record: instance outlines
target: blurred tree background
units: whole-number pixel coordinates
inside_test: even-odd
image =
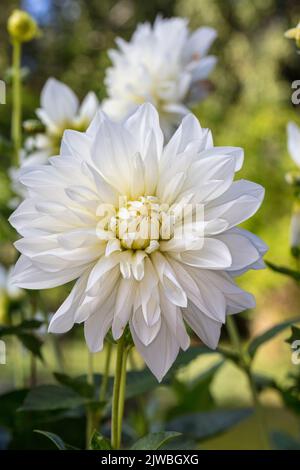
[[[81,99],[90,90],[95,90],[100,100],[106,95],[103,80],[109,61],[106,50],[113,47],[116,35],[129,39],[138,22],[153,21],[158,13],[167,17],[176,15],[189,18],[192,30],[205,24],[217,29],[218,38],[212,49],[219,61],[212,76],[213,90],[209,97],[194,109],[203,127],[212,128],[216,145],[242,146],[245,150],[245,163],[239,177],[248,178],[266,187],[265,202],[259,212],[246,226],[262,237],[271,248],[266,258],[280,264],[293,264],[289,249],[289,222],[293,197],[292,191],[285,181],[285,173],[294,167],[286,148],[286,125],[290,119],[300,124],[297,108],[291,102],[291,82],[299,78],[300,62],[294,44],[283,37],[285,31],[300,20],[300,4],[295,0],[152,0],[147,1],[129,0],[27,0],[20,1],[1,0],[0,37],[0,76],[7,82],[7,106],[0,106],[0,125],[3,133],[9,136],[10,120],[10,82],[9,69],[11,49],[5,23],[12,9],[19,6],[30,12],[37,20],[43,32],[42,38],[24,46],[23,67],[27,70],[24,85],[24,118],[34,118],[34,110],[38,107],[40,91],[49,76],[53,76],[69,84]],[[245,315],[240,325],[250,335],[263,330],[277,321],[299,314],[299,291],[291,281],[266,270],[247,274],[242,284],[257,296],[258,306],[256,310]],[[290,367],[289,348],[282,342],[282,338],[263,348],[257,359],[257,370],[266,370],[281,380]],[[229,368],[222,375],[215,386],[216,396],[224,402],[241,398],[240,390],[245,391],[243,380]],[[7,172],[10,165],[6,158],[0,155],[0,212],[7,213],[5,206],[10,194]],[[44,293],[49,310],[54,310],[61,300],[59,291]],[[1,261],[8,264],[11,260],[12,252],[3,242],[0,252]],[[70,357],[75,362],[79,359],[70,345]],[[1,220],[1,237],[5,228]],[[270,404],[277,399],[269,396]],[[232,376],[235,390],[230,382]],[[222,393],[218,384],[222,384]]]

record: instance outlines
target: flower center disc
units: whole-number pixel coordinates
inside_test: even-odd
[[[157,197],[153,196],[143,196],[133,201],[130,200],[125,202],[118,210],[116,216],[111,222],[114,226],[117,238],[119,238],[122,247],[125,249],[144,250],[154,241],[158,242],[161,237],[161,226],[164,213]]]

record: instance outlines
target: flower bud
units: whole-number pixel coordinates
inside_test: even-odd
[[[292,255],[296,258],[300,258],[300,204],[296,202],[294,209],[291,220],[290,237],[290,243]]]
[[[12,13],[8,19],[7,26],[8,31],[12,39],[21,42],[26,42],[30,41],[34,39],[40,35],[40,31],[36,22],[28,13],[19,9],[15,9]]]
[[[286,31],[284,36],[289,39],[294,39],[298,48],[300,48],[300,23],[298,23],[298,25],[294,28],[290,29]]]

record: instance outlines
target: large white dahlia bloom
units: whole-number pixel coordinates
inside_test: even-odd
[[[145,102],[151,102],[157,108],[165,135],[169,136],[173,129],[188,112],[188,106],[203,99],[207,93],[207,88],[205,81],[215,66],[216,58],[211,55],[207,55],[209,49],[216,36],[216,31],[209,27],[202,27],[190,34],[187,20],[180,18],[163,19],[158,17],[152,26],[148,23],[140,24],[133,35],[131,41],[127,42],[120,38],[116,40],[119,50],[109,50],[109,56],[114,66],[108,68],[105,81],[108,92],[108,99],[103,101],[103,110],[111,117],[118,120],[127,117],[141,104]]]
[[[185,350],[190,345],[186,325],[190,326],[209,348],[216,348],[226,316],[254,306],[254,296],[238,288],[233,277],[251,269],[263,268],[262,256],[266,250],[265,244],[254,235],[235,226],[253,215],[260,205],[264,194],[263,188],[251,182],[240,180],[233,182],[234,174],[242,166],[243,150],[235,147],[214,147],[210,131],[202,128],[192,113],[185,118],[166,146],[156,110],[151,104],[144,104],[123,124],[113,122],[99,112],[86,133],[65,131],[60,158],[50,158],[50,164],[38,166],[22,173],[21,182],[27,187],[28,195],[9,220],[23,238],[16,242],[16,247],[22,254],[15,267],[14,282],[20,287],[32,289],[51,288],[77,279],[70,294],[51,320],[49,331],[55,333],[65,333],[76,323],[84,322],[85,337],[90,350],[95,352],[102,348],[104,338],[110,328],[115,339],[119,339],[128,324],[135,344],[149,367],[159,380],[166,374],[181,348]]]

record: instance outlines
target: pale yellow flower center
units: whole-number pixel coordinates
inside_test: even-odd
[[[154,196],[143,196],[135,200],[126,201],[118,210],[115,217],[111,217],[110,228],[114,230],[118,239],[120,240],[123,249],[144,250],[151,246],[155,247],[161,239],[171,239],[171,234],[169,217],[164,206],[160,204],[159,199]]]

